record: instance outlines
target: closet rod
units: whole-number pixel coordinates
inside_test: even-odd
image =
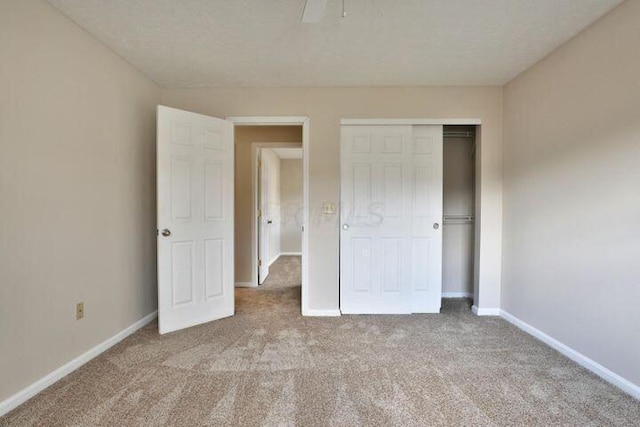
[[[445,131],[444,130],[443,135],[446,139],[447,137],[451,138],[475,138],[475,132],[471,132],[451,131]]]
[[[443,218],[444,222],[451,221],[457,221],[474,222],[475,219],[474,215],[444,215]]]

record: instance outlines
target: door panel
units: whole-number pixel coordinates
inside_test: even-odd
[[[171,156],[171,166],[170,177],[171,187],[170,191],[171,217],[174,221],[187,220],[191,220],[191,210],[192,206],[191,195],[191,175],[192,165],[190,159]]]
[[[341,126],[341,174],[340,305],[342,313],[388,313],[439,312],[441,293],[441,248],[441,235],[442,201],[442,126]]]
[[[428,263],[423,261],[430,258],[430,240],[425,238],[412,238],[412,284],[412,290],[415,292],[420,292],[428,290],[429,274],[429,268]]]
[[[356,292],[372,292],[371,271],[371,239],[367,238],[353,238],[351,241],[352,251],[352,255],[353,265],[352,263],[353,272],[351,275],[351,289]]]
[[[176,307],[193,302],[194,286],[193,280],[194,276],[194,258],[193,253],[194,245],[194,241],[184,241],[180,242],[171,242],[171,274],[172,272],[171,283],[172,307]]]
[[[205,299],[210,300],[214,298],[223,297],[225,293],[224,282],[225,265],[224,264],[224,253],[225,239],[216,238],[218,239],[205,239]]]
[[[158,106],[157,172],[158,212],[158,274],[159,328],[161,334],[232,315],[234,311],[233,242],[233,123],[223,120],[171,108]]]
[[[382,238],[382,292],[398,292],[401,290],[402,282],[402,239],[398,238]]]
[[[224,220],[225,203],[224,196],[224,166],[221,162],[215,161],[206,161],[204,165],[204,181],[203,185],[205,189],[204,193],[205,197],[205,217],[206,221]]]

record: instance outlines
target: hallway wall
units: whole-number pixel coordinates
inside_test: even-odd
[[[303,165],[301,159],[281,159],[281,252],[286,253],[301,253],[302,249],[302,233],[301,228],[302,224],[303,194]]]

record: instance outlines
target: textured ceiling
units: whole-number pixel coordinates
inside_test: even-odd
[[[428,85],[502,85],[530,66],[621,2],[615,0],[346,0],[347,18],[341,18],[342,0],[328,0],[324,18],[319,24],[305,24],[300,21],[304,0],[48,0],[57,8],[159,84],[169,88],[215,86],[401,86]]]

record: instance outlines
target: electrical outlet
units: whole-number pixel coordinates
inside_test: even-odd
[[[83,302],[78,302],[76,305],[76,320],[82,319],[84,316],[84,306]]]

